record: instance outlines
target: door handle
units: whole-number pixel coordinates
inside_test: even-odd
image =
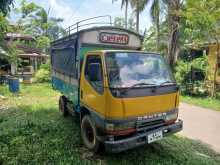
[[[81,99],[83,99],[83,93],[82,89],[80,93]]]

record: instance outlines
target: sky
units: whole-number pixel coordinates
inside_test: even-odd
[[[92,17],[103,15],[110,15],[114,18],[115,17],[124,17],[124,9],[125,8],[121,9],[121,0],[116,1],[112,4],[112,0],[28,0],[28,2],[34,2],[48,10],[50,9],[50,17],[62,18],[64,21],[60,24],[65,28],[66,28],[71,25],[80,20]],[[149,28],[151,24],[151,20],[149,12],[150,3],[140,15],[140,29],[143,31]],[[17,16],[12,14],[11,18],[12,22],[15,22]],[[21,0],[15,0],[15,7],[19,6]],[[135,18],[135,16],[130,7],[129,8],[129,14]]]

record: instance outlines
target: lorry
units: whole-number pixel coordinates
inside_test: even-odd
[[[107,152],[111,152],[116,153],[154,142],[161,139],[166,136],[182,130],[183,124],[182,120],[178,119],[179,94],[179,90],[169,66],[161,55],[156,53],[151,53],[142,51],[142,45],[143,37],[135,32],[125,29],[112,26],[111,24],[80,29],[83,25],[88,25],[88,23],[80,24],[85,21],[82,21],[69,28],[67,35],[51,43],[52,86],[56,90],[60,91],[62,95],[59,99],[59,109],[64,116],[72,115],[79,119],[82,141],[88,149],[97,152],[102,145]],[[71,33],[74,28],[75,32]]]

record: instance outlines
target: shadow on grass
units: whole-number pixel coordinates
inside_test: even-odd
[[[127,164],[138,164],[136,165],[143,164],[220,164],[220,155],[210,149],[199,142],[175,136],[168,137],[158,142],[121,153],[115,154],[105,153],[93,154],[83,147],[80,137],[80,128],[77,120],[70,117],[64,118],[61,115],[58,111],[56,106],[47,108],[43,106],[38,109],[31,106],[18,106],[20,107],[11,108],[1,113],[0,118],[0,164],[14,164],[18,163],[25,164]]]

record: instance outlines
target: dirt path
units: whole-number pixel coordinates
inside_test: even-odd
[[[185,103],[181,103],[180,106],[180,111],[179,118],[183,120],[184,124],[184,128],[182,129],[184,130],[179,133],[189,138],[202,141],[202,142],[207,144],[216,151],[220,153],[220,112],[203,108],[197,106],[191,105]]]

